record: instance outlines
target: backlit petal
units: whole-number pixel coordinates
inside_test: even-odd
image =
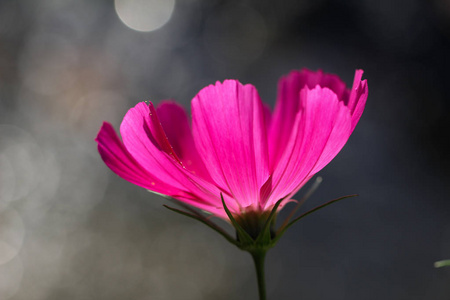
[[[180,189],[185,189],[185,186],[180,182],[179,177],[175,176],[180,172],[175,164],[181,164],[167,139],[161,125],[158,120],[152,104],[148,105],[141,102],[127,112],[120,127],[120,131],[126,148],[137,161],[148,171],[154,174],[158,174],[159,178],[163,181]]]
[[[160,180],[158,177],[151,174],[146,170],[132,157],[118,137],[110,123],[104,122],[104,123],[100,130],[96,139],[98,143],[98,149],[101,156],[106,165],[114,172],[121,177],[135,184],[159,193],[170,195],[180,194],[180,191],[169,185],[165,182]]]
[[[363,70],[356,70],[353,85],[350,94],[348,102],[348,106],[351,111],[352,115],[352,131],[353,131],[361,116],[365,107],[366,102],[368,95],[368,86],[366,80],[360,81],[363,74]]]
[[[159,179],[182,191],[191,194],[196,206],[200,208],[200,204],[209,205],[215,207],[221,207],[220,193],[222,192],[218,187],[194,174],[185,168],[170,144],[154,109],[152,104],[138,103],[135,107],[129,110],[125,116],[120,128],[125,146],[136,161],[140,163],[149,173],[157,175]],[[230,204],[231,209],[238,209],[232,204]]]
[[[193,173],[198,175],[203,178],[210,179],[210,177],[197,151],[193,138],[192,133],[186,113],[183,107],[174,102],[165,101],[161,103],[156,110],[157,115],[159,119],[170,144],[178,157],[186,168]]]
[[[213,180],[222,188],[230,191],[236,201],[243,207],[249,206],[255,203],[259,203],[260,189],[269,177],[266,127],[263,109],[259,96],[255,88],[250,85],[243,85],[233,80],[227,80],[223,84],[218,82],[215,86],[210,85],[199,92],[192,102],[193,128],[193,133],[197,148],[205,163]]]
[[[269,142],[270,164],[272,171],[284,152],[285,146],[291,137],[291,131],[298,113],[301,108],[301,102],[299,98],[301,90],[305,87],[312,89],[318,85],[322,87],[326,87],[333,91],[339,100],[344,100],[349,96],[344,82],[336,75],[324,73],[320,70],[315,72],[305,69],[301,71],[293,71],[286,76],[281,78],[278,85],[278,94],[277,101],[272,121],[271,128],[269,132]]]
[[[297,190],[312,176],[327,164],[340,151],[350,135],[351,131],[351,117],[349,109],[345,106],[344,102],[339,101],[335,93],[330,89],[317,86],[313,89],[305,88],[300,92],[300,98],[301,108],[296,116],[289,140],[286,145],[286,149],[277,164],[273,174],[274,188],[268,205],[272,202],[291,194]]]

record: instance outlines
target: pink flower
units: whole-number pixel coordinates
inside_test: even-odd
[[[330,162],[344,146],[361,116],[367,99],[368,89],[366,80],[361,81],[363,70],[356,70],[352,89],[348,89],[338,76],[319,72],[304,70],[292,72],[280,80],[277,102],[273,113],[262,103],[255,87],[251,85],[243,85],[235,80],[228,80],[205,87],[192,99],[192,126],[182,106],[167,100],[155,109],[152,103],[139,103],[126,114],[120,127],[123,143],[118,137],[110,123],[104,122],[96,139],[101,157],[111,170],[124,179],[154,192],[166,195],[185,203],[209,212],[221,218],[228,219],[221,201],[221,193],[229,210],[237,215],[248,212],[262,213],[271,210],[277,201],[283,198],[287,201],[312,177]]]

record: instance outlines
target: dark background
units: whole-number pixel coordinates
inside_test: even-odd
[[[433,261],[450,257],[450,202],[448,197],[450,172],[448,69],[450,48],[450,1],[334,0],[249,1],[177,0],[172,11],[173,0],[139,1],[148,5],[133,10],[133,1],[52,0],[36,1],[2,1],[0,5],[0,299],[26,300],[49,299],[257,299],[256,281],[250,256],[235,248],[209,229],[164,209],[165,200],[119,178],[104,165],[97,152],[94,139],[103,120],[109,120],[117,129],[128,108],[140,101],[174,98],[188,108],[190,100],[204,86],[227,77],[256,85],[264,102],[274,104],[278,78],[291,70],[305,67],[337,74],[350,85],[356,68],[363,68],[369,84],[369,96],[365,112],[346,147],[320,174],[325,180],[304,209],[343,195],[357,193],[359,197],[336,204],[306,218],[289,231],[267,257],[267,280],[269,299],[427,299],[450,300],[450,268],[434,269]],[[130,27],[149,25],[149,21],[161,26],[158,30],[139,32]],[[124,12],[127,4],[132,18]]]

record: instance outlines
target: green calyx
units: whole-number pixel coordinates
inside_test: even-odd
[[[236,246],[243,250],[251,253],[260,252],[264,252],[275,245],[274,233],[273,229],[278,207],[284,199],[281,199],[275,204],[270,213],[264,212],[260,213],[251,211],[237,216],[236,219],[227,207],[222,195],[221,198],[224,209],[232,224],[236,231],[237,238],[236,239]]]
[[[321,178],[319,177],[310,189],[291,212],[278,229],[275,229],[276,218],[278,209],[285,198],[278,200],[270,211],[250,211],[239,214],[233,214],[228,208],[221,193],[222,205],[232,225],[236,231],[236,237],[233,237],[222,228],[213,222],[207,217],[198,211],[185,204],[176,202],[187,211],[180,210],[166,205],[163,206],[170,210],[188,217],[198,220],[220,234],[231,243],[243,250],[251,253],[252,255],[264,253],[275,245],[288,228],[301,219],[314,212],[331,204],[347,198],[353,197],[358,195],[351,195],[338,198],[325,203],[310,210],[293,219],[293,215],[320,184]]]
[[[275,230],[274,230],[276,218],[276,212],[272,213],[273,209],[272,211],[265,211],[259,212],[253,211],[245,212],[239,215],[233,215],[236,221],[240,226],[253,240],[257,240],[259,236],[263,233],[268,237],[273,238],[275,237]],[[237,239],[241,241],[241,239],[237,231]]]

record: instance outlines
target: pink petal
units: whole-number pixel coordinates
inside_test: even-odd
[[[281,198],[295,193],[306,181],[332,160],[343,147],[351,133],[351,117],[349,109],[345,106],[344,102],[340,101],[335,93],[328,88],[323,88],[317,86],[311,90],[306,87],[300,92],[300,109],[297,114],[292,127],[289,132],[289,140],[286,144],[282,146],[285,150],[279,160],[275,168],[273,176],[274,186],[270,200],[266,205],[271,205]]]
[[[124,144],[127,150],[140,165],[148,172],[155,175],[162,181],[187,194],[193,195],[189,198],[174,196],[174,197],[200,208],[208,210],[204,206],[213,208],[222,207],[219,193],[223,192],[211,183],[197,176],[185,168],[170,144],[154,109],[152,104],[138,103],[135,107],[129,110],[125,116],[121,125],[121,132]],[[238,208],[231,202],[230,209],[236,210]],[[225,193],[225,197],[229,196]]]
[[[214,86],[210,85],[199,92],[192,102],[193,128],[193,133],[197,148],[210,173],[212,178],[222,189],[230,191],[233,197],[240,206],[245,207],[255,203],[259,203],[260,189],[269,177],[268,164],[266,128],[263,109],[259,96],[255,88],[250,85],[243,85],[234,80],[226,80],[223,84],[218,82]]]
[[[348,101],[347,105],[351,111],[352,115],[352,131],[353,131],[361,116],[365,107],[366,102],[368,95],[368,89],[367,80],[360,81],[363,74],[363,70],[356,70],[353,84]]]
[[[280,158],[283,153],[283,149],[282,145],[286,145],[291,136],[291,129],[294,124],[298,112],[301,108],[301,103],[299,99],[300,92],[305,86],[312,90],[317,85],[323,87],[327,87],[334,92],[339,100],[347,99],[348,95],[345,84],[337,75],[323,73],[321,70],[315,72],[305,69],[301,71],[293,71],[288,75],[280,79],[278,87],[278,96],[271,127],[269,134],[269,144],[270,162],[271,170],[273,170],[274,166]]]
[[[109,123],[105,122],[102,127],[96,139],[98,143],[98,150],[104,162],[111,170],[124,179],[137,185],[154,192],[172,197],[188,204],[210,212],[219,217],[227,219],[225,211],[223,210],[221,201],[219,196],[220,192],[216,191],[216,197],[205,193],[203,196],[216,201],[210,201],[211,203],[204,201],[199,196],[188,191],[179,190],[160,180],[158,174],[153,175],[148,172],[132,157],[118,137],[113,128]],[[224,196],[227,202],[231,204],[229,208],[233,211],[238,211],[236,207],[226,194]]]
[[[210,177],[197,151],[193,138],[192,133],[187,116],[183,107],[176,103],[167,101],[161,103],[156,110],[157,115],[159,119],[170,144],[178,157],[186,168],[193,173],[198,175],[203,178],[210,180]]]
[[[157,175],[163,181],[179,189],[185,189],[185,186],[181,183],[179,179],[175,174],[179,173],[176,165],[181,163],[172,148],[166,137],[161,125],[158,120],[152,104],[148,105],[142,102],[129,110],[125,116],[120,127],[120,131],[126,148],[131,154],[147,171]]]
[[[104,122],[100,130],[96,139],[98,143],[98,149],[101,156],[106,165],[115,173],[126,180],[145,188],[160,193],[170,195],[178,194],[181,192],[174,188],[148,172],[132,157],[118,137],[110,123]]]

